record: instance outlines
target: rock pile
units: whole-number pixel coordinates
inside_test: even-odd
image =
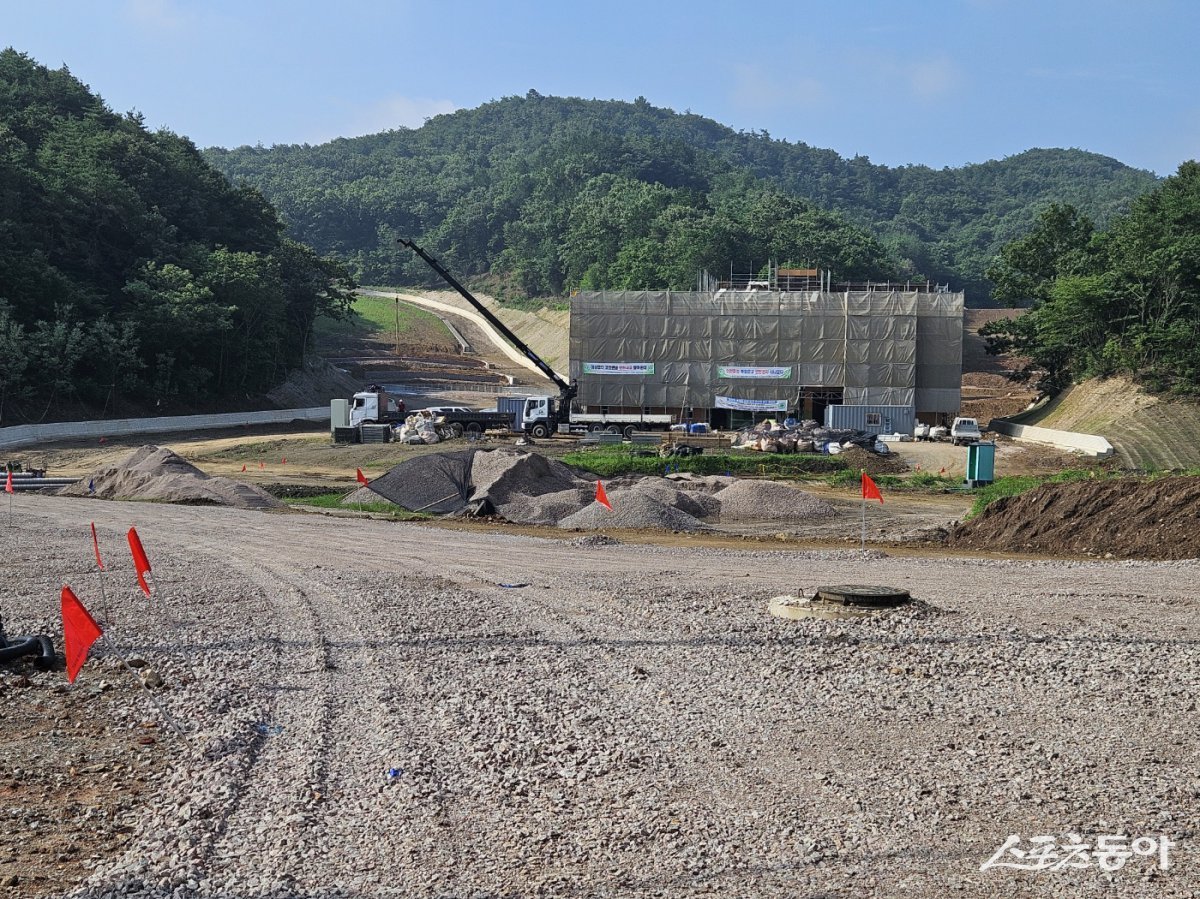
[[[835,512],[832,506],[796,488],[770,481],[709,476],[622,476],[604,482],[612,511],[595,502],[595,481],[554,460],[526,451],[506,449],[472,449],[418,456],[404,462],[346,498],[345,503],[376,502],[383,498],[410,510],[446,514],[496,515],[515,523],[589,530],[607,528],[654,529],[693,531],[706,530],[715,522],[802,521],[828,517]]]
[[[219,505],[246,509],[277,510],[286,508],[284,503],[257,487],[222,477],[211,477],[170,450],[147,444],[116,465],[100,468],[60,491],[60,495],[85,496],[114,500],[147,500],[171,503]]]

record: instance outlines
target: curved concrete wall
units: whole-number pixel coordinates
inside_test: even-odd
[[[989,424],[989,429],[1022,441],[1044,444],[1080,452],[1099,457],[1111,456],[1115,450],[1108,440],[1101,436],[1019,424],[1000,419],[993,419]]]
[[[28,425],[0,428],[0,450],[36,444],[43,441],[92,437],[103,437],[214,429],[237,426],[244,424],[284,423],[296,420],[329,422],[331,409],[327,406],[271,411],[131,419],[99,420]]]

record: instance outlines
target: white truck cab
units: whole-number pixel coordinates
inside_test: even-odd
[[[976,419],[965,417],[959,417],[954,419],[950,432],[953,445],[964,445],[981,440],[983,435]]]

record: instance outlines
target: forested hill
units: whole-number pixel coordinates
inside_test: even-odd
[[[892,168],[758,133],[740,133],[700,116],[654,107],[641,98],[631,103],[547,97],[532,92],[430,119],[424,126],[324,144],[206,150],[206,157],[236,183],[254,184],[278,207],[296,239],[347,260],[364,282],[419,283],[429,274],[391,244],[395,235],[422,240],[454,270],[467,275],[495,274],[520,293],[545,296],[578,287],[693,287],[700,266],[719,272],[775,260],[829,267],[842,277],[927,277],[968,291],[969,302],[982,302],[991,288],[982,273],[1002,245],[1027,233],[1038,213],[1053,202],[1070,203],[1101,224],[1157,183],[1153,175],[1098,155],[1075,150],[1033,150],[1002,160],[940,171],[917,165]],[[930,144],[938,141],[938,128],[930,128]]]
[[[110,415],[147,408],[194,409],[217,397],[240,399],[278,384],[303,357],[316,316],[345,308],[351,302],[345,268],[284,237],[280,218],[255,189],[233,186],[206,163],[193,143],[168,131],[149,132],[136,115],[118,116],[65,69],[50,70],[12,49],[0,51],[0,424],[80,412]]]

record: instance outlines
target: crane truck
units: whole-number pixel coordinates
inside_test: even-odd
[[[568,383],[514,333],[485,305],[476,298],[436,260],[411,240],[398,238],[396,243],[413,251],[458,293],[559,389],[559,396],[528,396],[520,398],[520,408],[513,411],[513,430],[526,432],[535,438],[543,438],[560,430],[560,425],[567,425],[570,430],[599,430],[630,435],[635,430],[663,430],[676,422],[670,414],[615,414],[581,413],[571,408],[578,391],[575,381]]]

